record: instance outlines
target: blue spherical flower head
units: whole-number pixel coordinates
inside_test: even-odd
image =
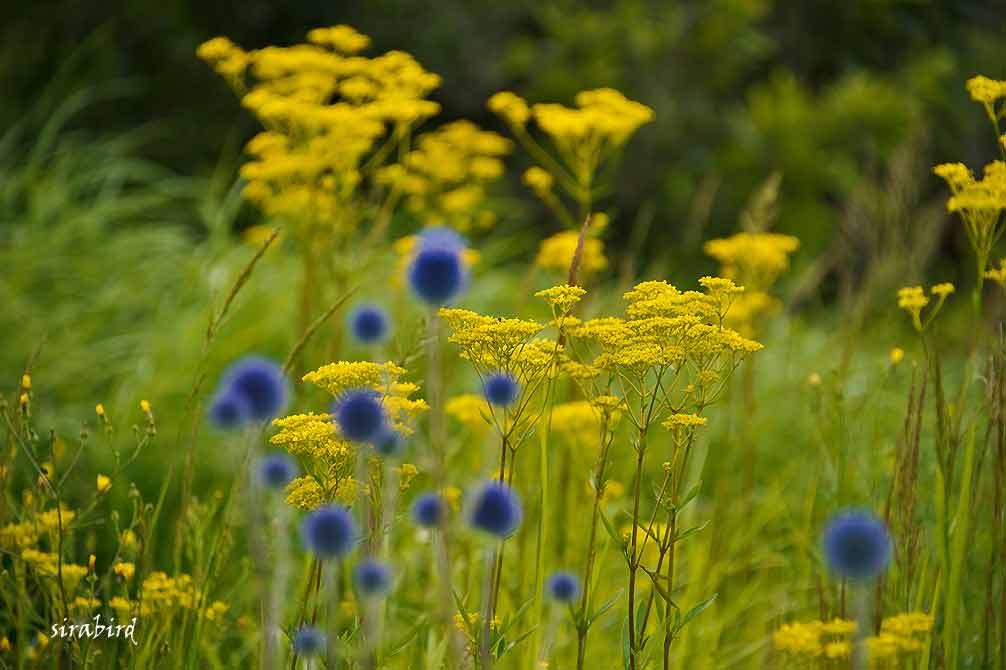
[[[823,537],[824,552],[830,567],[838,575],[854,579],[870,579],[880,574],[888,565],[891,554],[891,540],[887,529],[881,522],[868,513],[856,512],[847,512],[834,518],[825,530]]]
[[[230,430],[246,424],[250,419],[250,410],[246,400],[242,395],[235,393],[230,389],[226,389],[219,393],[211,400],[209,410],[209,417],[214,426],[223,430]]]
[[[419,249],[409,268],[408,279],[413,292],[423,301],[432,305],[442,305],[452,300],[463,290],[466,278],[466,270],[460,250],[438,246],[432,246]]]
[[[327,559],[344,556],[350,552],[357,539],[358,535],[356,524],[348,510],[342,507],[327,505],[318,508],[306,517],[301,528],[303,542],[314,555],[321,559]]]
[[[386,418],[380,396],[374,391],[369,389],[358,389],[348,391],[336,401],[333,413],[342,435],[348,439],[359,442],[373,442],[380,436],[386,427]]]
[[[419,525],[426,528],[434,528],[439,526],[442,522],[445,515],[444,501],[440,495],[435,493],[426,493],[417,498],[413,504],[411,509],[411,513],[414,521]]]
[[[260,459],[258,463],[258,473],[259,479],[264,486],[273,489],[283,489],[297,475],[297,464],[288,456],[284,454],[273,454]]]
[[[507,406],[513,403],[517,397],[520,391],[520,386],[515,377],[509,373],[505,372],[498,372],[490,374],[486,379],[484,386],[484,394],[489,403],[498,406]]]
[[[546,583],[546,593],[554,600],[561,603],[570,603],[576,600],[580,593],[580,583],[578,577],[571,573],[563,571],[557,571],[550,576]]]
[[[522,506],[515,492],[503,484],[494,481],[482,485],[472,498],[470,517],[471,525],[483,531],[501,538],[509,537],[516,531],[522,520]]]
[[[267,358],[256,356],[249,356],[238,361],[228,368],[223,377],[222,385],[231,392],[244,398],[248,408],[250,419],[262,421],[274,418],[282,411],[288,396],[288,386],[281,367]]]
[[[383,595],[390,589],[392,582],[392,576],[390,568],[385,564],[376,560],[365,560],[357,565],[354,570],[353,577],[356,587],[362,596],[371,597]]]
[[[380,343],[387,338],[390,328],[390,318],[384,309],[376,305],[360,305],[350,314],[349,321],[350,330],[354,338],[361,343],[366,344]]]
[[[293,637],[293,649],[298,655],[309,658],[320,655],[323,651],[326,644],[326,640],[324,634],[313,626],[305,625],[296,631]]]
[[[404,448],[404,441],[402,436],[399,432],[389,425],[384,427],[372,443],[375,450],[378,454],[386,458],[394,457],[400,455]]]

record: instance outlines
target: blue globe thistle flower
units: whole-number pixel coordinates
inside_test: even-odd
[[[404,441],[402,436],[397,430],[386,424],[372,443],[376,452],[383,457],[393,457],[399,455],[402,451],[404,447]]]
[[[319,558],[324,559],[344,556],[350,552],[357,539],[358,535],[356,524],[348,510],[342,507],[326,505],[315,510],[304,519],[301,529],[302,539],[307,548]]]
[[[288,385],[281,367],[269,359],[258,356],[248,356],[234,363],[225,371],[222,381],[222,387],[244,398],[248,408],[249,419],[259,421],[269,420],[276,417],[282,410],[286,403],[289,391]]]
[[[384,594],[391,588],[392,576],[390,568],[385,564],[376,560],[365,560],[357,565],[353,574],[354,583],[362,596],[378,596]]]
[[[332,412],[342,434],[348,439],[360,442],[373,442],[381,435],[386,426],[385,412],[378,393],[369,389],[358,389],[345,392],[336,402]]]
[[[878,520],[868,513],[852,511],[838,515],[829,524],[823,534],[824,552],[830,567],[838,575],[854,579],[868,579],[879,575],[888,565],[891,555],[891,541],[887,528]]]
[[[216,394],[210,402],[208,415],[213,425],[222,430],[230,430],[245,424],[250,420],[250,410],[244,397],[230,389],[224,389],[224,391]]]
[[[522,520],[522,506],[516,493],[506,486],[498,482],[494,481],[482,485],[473,496],[469,515],[471,526],[501,538],[509,537],[516,531]]]
[[[452,300],[463,290],[466,278],[466,270],[460,250],[441,246],[422,247],[412,261],[408,271],[408,279],[413,292],[423,301],[432,305],[442,305]]]
[[[380,343],[387,338],[390,328],[390,319],[386,311],[378,305],[366,304],[357,307],[349,316],[349,327],[354,338],[361,343],[367,344]]]
[[[418,235],[418,243],[417,248],[421,250],[434,248],[447,249],[459,252],[463,251],[467,246],[466,239],[453,229],[442,226],[430,226],[422,230]]]
[[[293,648],[296,653],[302,656],[310,658],[321,654],[326,644],[326,639],[323,633],[313,626],[308,625],[304,625],[296,631],[293,637]]]
[[[415,500],[411,508],[411,512],[414,522],[422,527],[431,528],[439,526],[442,522],[445,515],[445,508],[443,499],[439,494],[430,492],[422,495]]]
[[[258,476],[263,485],[272,489],[282,489],[296,476],[298,469],[294,460],[285,454],[274,454],[261,458],[258,463]]]
[[[563,571],[557,571],[550,576],[546,583],[546,593],[554,600],[561,603],[569,603],[575,601],[580,594],[580,585],[579,578],[575,575],[569,572]]]
[[[513,403],[520,391],[520,386],[515,377],[507,372],[497,372],[489,375],[486,379],[484,385],[484,394],[489,403],[498,406],[507,406]]]

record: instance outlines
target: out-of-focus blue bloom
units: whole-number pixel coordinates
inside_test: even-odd
[[[376,560],[365,560],[357,565],[353,574],[354,582],[361,595],[368,596],[376,596],[384,594],[390,589],[392,581],[390,568],[385,564]]]
[[[570,572],[562,571],[557,571],[550,576],[546,583],[546,593],[557,602],[566,603],[573,602],[580,595],[580,583],[578,577]]]
[[[422,495],[416,499],[412,506],[411,511],[414,521],[419,525],[428,528],[433,528],[439,526],[442,522],[445,515],[445,510],[443,498],[439,494],[430,492]]]
[[[377,305],[367,304],[359,306],[350,314],[349,321],[350,330],[354,338],[358,341],[365,344],[379,343],[387,338],[390,328],[390,317],[384,309]]]
[[[336,402],[333,411],[335,419],[343,436],[351,440],[359,442],[372,442],[380,436],[386,427],[386,418],[380,397],[375,391],[368,389],[358,389],[345,392]]]
[[[491,374],[486,378],[484,386],[484,393],[487,400],[492,404],[498,406],[507,406],[513,403],[520,391],[520,386],[514,376],[506,372],[497,372]]]
[[[854,579],[868,579],[878,576],[887,566],[891,556],[891,541],[887,528],[878,520],[868,513],[852,511],[841,514],[833,519],[824,531],[823,540],[824,552],[830,568],[838,575]]]
[[[259,421],[269,420],[278,416],[285,406],[289,392],[289,388],[281,367],[271,360],[260,356],[247,356],[232,364],[224,373],[221,383],[221,388],[244,399],[248,409],[249,419]]]
[[[500,538],[507,538],[516,531],[522,520],[522,506],[515,492],[503,484],[494,481],[483,484],[472,497],[469,519],[472,526]]]
[[[285,454],[273,454],[260,459],[258,465],[258,475],[260,480],[266,487],[274,489],[282,489],[296,476],[298,469],[294,460]]]
[[[342,507],[327,505],[314,510],[306,517],[301,527],[303,543],[317,558],[326,559],[343,556],[351,551],[358,537],[357,526],[348,510]]]
[[[306,624],[296,631],[293,637],[293,648],[296,653],[304,657],[310,658],[320,655],[324,649],[326,642],[325,636],[316,628]]]

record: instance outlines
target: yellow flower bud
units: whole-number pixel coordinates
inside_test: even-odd
[[[23,374],[21,381],[21,385],[24,390],[30,390],[32,387],[32,382],[30,374]]]
[[[111,478],[107,476],[102,474],[98,474],[96,480],[96,486],[98,494],[103,494],[110,490],[112,483]]]
[[[99,418],[104,419],[106,418],[106,413],[102,403],[98,403],[95,408],[96,413]]]
[[[140,401],[140,406],[142,411],[147,414],[151,413],[151,404],[146,400],[144,399]]]
[[[899,347],[894,347],[890,352],[890,361],[892,366],[898,365],[904,358],[905,354],[904,350]]]
[[[95,569],[96,557],[94,554],[90,554],[88,560],[88,568],[89,572],[93,573]]]

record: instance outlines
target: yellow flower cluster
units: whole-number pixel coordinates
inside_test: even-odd
[[[666,428],[670,430],[681,428],[694,428],[706,426],[709,423],[707,418],[693,414],[683,413],[676,413],[669,416],[662,424]]]
[[[535,337],[544,329],[544,325],[535,321],[516,318],[505,318],[482,315],[472,311],[458,308],[442,308],[439,314],[452,331],[448,341],[461,347],[461,356],[485,371],[505,370],[522,380],[536,379],[548,374],[562,348],[553,340]]]
[[[314,224],[324,223],[328,232],[348,233],[359,223],[351,218],[354,208],[346,206],[364,175],[362,161],[390,128],[395,141],[405,137],[412,127],[439,112],[439,105],[425,97],[440,84],[439,76],[425,71],[411,55],[396,50],[373,58],[358,55],[371,41],[347,25],[311,30],[306,44],[246,51],[221,36],[200,45],[196,54],[210,65],[242,96],[242,104],[256,116],[267,130],[253,138],[245,149],[252,159],[240,172],[248,182],[243,195],[271,216],[297,221],[310,217]]]
[[[797,667],[804,667],[808,659],[821,658],[832,660],[846,660],[851,658],[853,646],[851,637],[857,630],[856,622],[837,619],[830,622],[813,621],[805,623],[795,622],[782,625],[772,636],[773,648]],[[926,613],[914,612],[895,615],[883,620],[880,635],[866,637],[863,642],[871,668],[890,668],[899,667],[898,663],[922,651],[933,626],[933,618]]]
[[[743,337],[734,330],[719,325],[729,306],[730,296],[742,290],[729,280],[721,278],[703,278],[705,292],[681,291],[663,281],[642,282],[623,296],[628,302],[628,319],[604,317],[584,322],[580,327],[570,330],[573,337],[597,342],[603,351],[592,363],[593,367],[603,369],[632,369],[637,374],[653,367],[664,367],[690,360],[699,371],[711,371],[722,365],[735,366],[739,359],[762,348],[758,342]]]
[[[534,119],[540,128],[553,139],[560,151],[567,156],[570,164],[580,163],[579,157],[592,157],[608,149],[620,147],[643,125],[651,122],[656,118],[652,109],[640,103],[630,100],[618,91],[609,87],[579,92],[575,97],[576,109],[557,104],[536,104],[531,109]]]
[[[281,446],[294,456],[307,456],[318,459],[325,459],[332,462],[344,460],[352,453],[352,444],[340,438],[333,422],[331,414],[321,414],[309,413],[292,415],[274,420],[273,425],[279,428],[279,432],[270,439],[270,443]]]
[[[287,485],[287,504],[304,511],[313,510],[326,502],[325,491],[313,476],[308,475],[296,478]]]
[[[735,300],[726,321],[746,334],[753,332],[753,325],[758,317],[774,312],[779,308],[779,301],[767,293],[781,275],[790,268],[789,257],[800,247],[798,238],[782,234],[762,232],[741,232],[727,238],[708,240],[704,246],[705,253],[721,263],[720,274],[744,285],[747,292]]]
[[[269,442],[282,447],[305,463],[307,474],[293,480],[287,487],[287,504],[302,510],[311,510],[325,503],[335,501],[350,506],[359,496],[360,484],[351,476],[358,453],[353,444],[341,437],[330,413],[305,413],[275,419],[272,424],[279,429]],[[304,375],[303,379],[337,396],[350,389],[372,389],[380,393],[386,415],[392,427],[402,435],[410,435],[413,431],[411,425],[417,416],[429,408],[424,400],[410,398],[419,389],[418,385],[398,380],[407,371],[391,362],[379,363],[364,361],[342,361],[328,364]]]
[[[741,232],[727,238],[708,240],[704,246],[705,253],[720,263],[722,276],[739,281],[751,290],[767,290],[789,267],[789,256],[798,250],[800,243],[798,238],[783,234],[760,232]]]
[[[602,411],[589,401],[581,400],[556,404],[552,409],[551,420],[551,430],[562,440],[567,444],[577,450],[596,450],[600,445],[601,438],[600,431],[602,416]]]
[[[1006,98],[1006,81],[995,80],[982,75],[978,75],[967,80],[966,84],[966,88],[973,100],[989,106],[993,104],[1001,98]]]
[[[841,658],[848,658],[851,653],[851,637],[857,629],[856,622],[837,618],[829,622],[815,621],[806,623],[796,622],[784,624],[773,634],[773,645],[776,651],[787,655],[816,657],[825,656],[832,659]]]
[[[941,309],[947,297],[955,291],[954,285],[948,282],[944,282],[931,287],[930,291],[931,295],[936,296],[937,302],[929,311],[925,320],[922,319],[922,311],[930,304],[931,299],[921,286],[907,287],[898,290],[897,297],[898,307],[908,312],[912,317],[914,327],[920,332],[924,331],[937,315]]]
[[[564,284],[552,287],[535,293],[535,296],[543,299],[556,312],[560,314],[568,312],[572,306],[581,300],[587,291],[578,286],[572,286]]]
[[[543,240],[540,245],[535,261],[535,266],[548,270],[553,270],[563,273],[568,273],[578,245],[580,236],[578,231],[567,230],[557,233]],[[594,237],[584,237],[578,274],[586,279],[608,268],[608,261],[604,253],[604,245],[602,241]]]
[[[484,397],[477,394],[467,393],[452,397],[445,403],[445,412],[475,434],[481,434],[489,428],[489,406]]]
[[[370,388],[380,392],[384,391],[401,376],[407,371],[391,362],[377,363],[366,361],[340,361],[325,365],[303,376],[303,381],[309,382],[323,389],[336,396],[347,390],[357,388]]]
[[[934,166],[934,173],[945,180],[952,193],[947,202],[947,211],[959,214],[965,226],[969,241],[976,255],[977,280],[980,285],[985,276],[989,256],[993,247],[1002,234],[1001,213],[1006,207],[1006,161],[995,161],[986,165],[981,179],[976,179],[971,170],[961,163],[947,163]],[[977,76],[967,81],[966,85],[972,99],[982,104],[998,135],[1001,131],[998,123],[1004,111],[997,108],[998,101],[1006,98],[1006,82],[994,80],[983,76]]]
[[[64,562],[60,567],[58,554],[40,551],[28,547],[21,552],[21,558],[30,566],[42,576],[49,578],[56,578],[61,572],[63,585],[68,592],[72,592],[83,578],[88,574],[88,567]]]
[[[42,536],[47,535],[54,537],[58,531],[61,519],[63,529],[66,530],[77,514],[73,511],[62,506],[58,513],[56,509],[37,513],[31,518],[22,522],[12,522],[0,528],[0,546],[9,551],[17,551],[36,544]]]
[[[469,121],[462,120],[450,123],[420,137],[414,150],[407,153],[402,162],[386,166],[378,171],[376,177],[377,182],[388,186],[404,196],[406,207],[428,226],[449,226],[463,232],[491,227],[496,219],[494,213],[485,206],[487,184],[500,178],[505,170],[501,157],[512,151],[510,141],[495,133],[482,130]]]

